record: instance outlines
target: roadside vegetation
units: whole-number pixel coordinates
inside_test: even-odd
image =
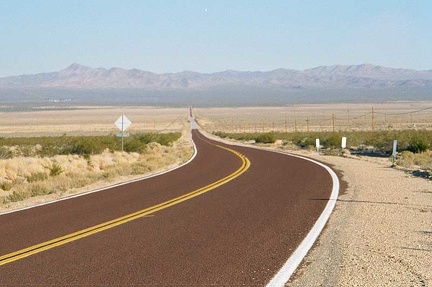
[[[121,151],[121,140],[114,135],[102,136],[84,136],[74,137],[70,136],[52,137],[10,138],[0,138],[0,204],[6,206],[11,203],[42,195],[55,194],[61,194],[99,182],[110,182],[121,176],[128,176],[152,173],[164,168],[177,165],[188,160],[192,153],[190,146],[180,141],[181,133],[145,133],[133,135],[124,139],[124,151]]]
[[[38,137],[16,138],[0,138],[0,158],[8,158],[21,156],[28,157],[36,156],[39,157],[48,157],[58,155],[66,155],[73,154],[87,157],[95,154],[99,154],[106,150],[113,152],[121,150],[121,141],[116,135],[96,136],[68,136],[64,135],[59,137]],[[181,133],[145,133],[132,135],[124,138],[124,151],[129,152],[143,152],[149,143],[155,142],[168,147],[181,137]]]
[[[282,146],[296,148],[314,150],[316,143],[316,139],[320,139],[321,149],[324,153],[338,155],[342,153],[367,154],[371,154],[390,157],[392,153],[394,139],[398,140],[398,154],[396,164],[407,168],[414,167],[430,171],[432,170],[432,130],[390,130],[388,131],[377,131],[373,134],[369,131],[337,132],[307,132],[285,133],[280,132],[258,133],[237,133],[215,132],[214,134],[222,138],[228,138],[236,140],[253,142],[259,144],[272,144],[279,141]],[[342,137],[347,137],[347,150],[342,151],[341,146]]]

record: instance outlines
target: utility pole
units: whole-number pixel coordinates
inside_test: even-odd
[[[334,134],[335,131],[335,116],[333,112],[332,117],[332,130]]]
[[[372,106],[372,124],[371,122],[372,126],[371,128],[372,130],[372,143],[374,143],[374,129],[375,125],[374,120],[374,109]]]
[[[350,110],[348,108],[347,112],[348,116],[348,130],[351,130],[350,121],[350,112],[349,114]]]

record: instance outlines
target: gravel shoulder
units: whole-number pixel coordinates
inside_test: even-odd
[[[413,176],[401,170],[390,168],[390,160],[364,157],[352,157],[348,158],[296,152],[331,165],[339,174],[346,187],[339,196],[335,209],[318,241],[305,259],[297,272],[285,286],[431,286],[432,274],[431,264],[432,246],[432,181]]]

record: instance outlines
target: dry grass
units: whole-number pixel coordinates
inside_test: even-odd
[[[180,110],[175,113],[166,116],[164,123],[166,129],[169,125],[170,130],[181,131],[183,136],[171,146],[164,146],[157,143],[151,143],[147,145],[147,149],[142,153],[112,152],[107,150],[101,153],[85,157],[77,155],[58,155],[50,157],[26,157],[4,158],[0,159],[0,211],[3,211],[52,199],[108,185],[117,182],[158,172],[182,164],[190,158],[193,152],[190,140],[190,131],[184,115],[180,120]],[[41,133],[46,132],[46,126],[40,125]],[[46,122],[48,118],[44,118],[41,122]],[[55,122],[61,127],[60,122]]]
[[[117,152],[113,153],[106,151],[98,155],[93,155],[88,159],[75,155],[60,155],[49,158],[19,158],[0,160],[0,192],[2,204],[7,206],[9,203],[23,200],[32,197],[49,194],[59,194],[89,185],[98,181],[104,184],[112,182],[120,176],[138,175],[147,174],[183,163],[191,156],[192,150],[185,144],[176,143],[172,147],[162,146],[156,143],[152,143],[144,154]],[[60,172],[53,173],[49,172],[56,166],[62,167]]]
[[[414,169],[412,168],[419,168],[417,169],[432,171],[432,151],[428,151],[416,154],[408,151],[403,151],[400,155],[396,162],[396,164],[402,167]]]

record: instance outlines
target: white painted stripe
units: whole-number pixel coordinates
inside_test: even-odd
[[[86,192],[81,193],[74,195],[58,199],[43,203],[38,204],[9,211],[4,212],[0,212],[0,216],[2,215],[25,210],[38,207],[45,205],[52,204],[60,201],[67,200],[78,197],[83,196],[94,193],[104,191],[108,189],[120,186],[139,181],[151,178],[162,175],[183,167],[188,164],[196,157],[197,153],[197,149],[195,143],[191,137],[191,141],[193,145],[194,150],[194,154],[192,156],[188,161],[181,165],[171,169],[151,175],[146,176],[135,179],[103,187],[103,188],[96,189]]]
[[[273,278],[266,286],[273,287],[284,286],[289,280],[304,258],[312,247],[314,243],[322,231],[334,208],[339,194],[339,188],[340,186],[338,177],[332,169],[325,165],[312,159],[297,155],[289,154],[289,155],[310,161],[325,168],[332,177],[333,185],[332,191],[328,202],[324,210],[311,230],[295,251],[283,266]],[[277,152],[283,154],[285,153]]]

